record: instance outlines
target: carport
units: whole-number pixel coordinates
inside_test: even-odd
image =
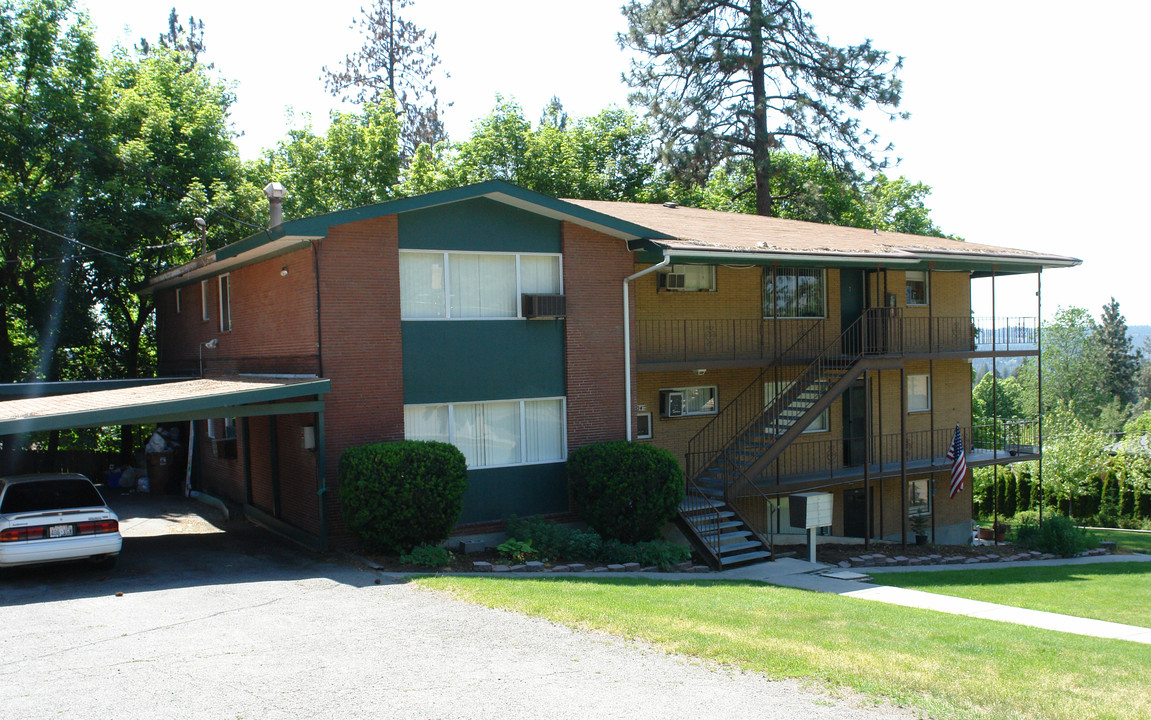
[[[321,549],[327,546],[324,410],[324,395],[330,391],[330,381],[312,376],[242,375],[233,377],[122,380],[69,383],[25,383],[0,386],[0,397],[15,398],[0,402],[0,437],[57,430],[130,425],[167,424],[229,417],[244,422],[242,457],[245,487],[243,507],[247,517],[297,541]],[[279,517],[279,476],[273,471],[271,479],[277,507],[271,514],[252,503],[252,460],[248,419],[267,418],[274,428],[275,417],[286,415],[313,415],[318,534],[282,521]],[[277,467],[277,444],[274,437],[267,448],[273,467]],[[194,452],[195,435],[189,433],[189,453]]]

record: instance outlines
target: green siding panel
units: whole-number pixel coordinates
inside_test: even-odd
[[[561,221],[524,211],[486,198],[478,198],[448,205],[402,213],[398,217],[399,249],[450,250],[505,252],[561,252]]]
[[[453,321],[406,321],[402,323],[402,352],[405,404],[478,401],[540,397],[565,396],[564,345],[563,320],[521,320]]]
[[[534,515],[564,512],[568,510],[568,495],[565,464],[561,463],[474,470],[468,472],[468,486],[463,497],[463,510],[459,523],[463,524],[503,520],[513,514],[521,517]]]

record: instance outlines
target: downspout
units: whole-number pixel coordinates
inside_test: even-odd
[[[632,441],[632,391],[631,372],[629,283],[634,280],[668,265],[672,259],[665,249],[663,259],[658,263],[642,270],[627,277],[623,280],[623,296],[624,353],[625,387],[625,403],[626,441]]]

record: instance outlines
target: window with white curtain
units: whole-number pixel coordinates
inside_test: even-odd
[[[926,374],[914,375],[907,375],[907,406],[908,412],[921,412],[930,410],[931,405],[930,388],[930,376]]]
[[[500,401],[405,406],[405,438],[412,440],[433,440],[452,443],[464,454],[468,467],[478,468],[563,461],[566,457],[565,398],[547,398]]]
[[[407,320],[432,319],[492,319],[521,317],[520,294],[562,294],[561,256],[557,254],[484,253],[400,251],[401,318]]]

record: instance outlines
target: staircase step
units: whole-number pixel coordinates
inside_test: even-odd
[[[692,526],[700,533],[729,530],[734,528],[743,527],[743,522],[736,520],[721,521],[718,525],[712,520],[698,522],[689,520]],[[725,534],[720,535],[721,543]]]
[[[731,553],[736,553],[745,550],[750,550],[756,548],[764,548],[763,544],[757,540],[750,541],[726,544],[720,548],[720,552],[721,556],[725,556]]]
[[[734,556],[724,556],[722,563],[725,569],[739,565],[769,560],[772,554],[769,551],[763,550],[761,551],[756,551]]]
[[[719,539],[721,545],[734,544],[738,541],[746,541],[744,540],[754,534],[749,530],[741,530],[720,534]],[[742,527],[742,523],[737,522],[736,525]]]

